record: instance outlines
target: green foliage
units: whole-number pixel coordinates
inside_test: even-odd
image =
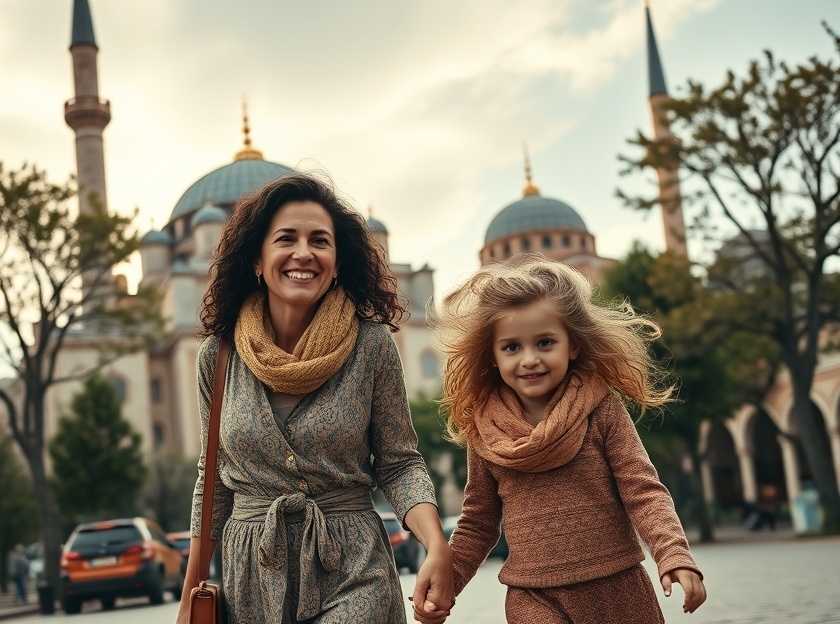
[[[38,521],[37,506],[33,494],[31,484],[19,459],[14,450],[10,439],[5,437],[0,440],[0,481],[3,485],[3,494],[0,498],[0,587],[5,593],[8,575],[6,554],[17,544],[27,544],[36,538],[38,531]]]
[[[143,494],[144,506],[157,521],[165,531],[171,532],[189,529],[193,489],[197,478],[197,460],[187,459],[177,455],[158,456],[152,464]]]
[[[466,455],[464,449],[447,440],[445,436],[445,425],[440,413],[440,407],[437,401],[429,400],[411,401],[411,412],[414,424],[418,437],[418,449],[425,459],[428,466],[437,491],[439,492],[444,475],[439,474],[435,467],[439,457],[444,454],[450,454],[452,458],[452,465],[455,481],[459,488],[463,488],[466,482]]]
[[[99,376],[92,376],[85,383],[82,391],[73,398],[70,417],[62,417],[57,431],[48,448],[53,463],[54,486],[59,506],[65,518],[81,521],[134,514],[138,508],[139,496],[146,474],[141,451],[141,437],[121,415],[121,408],[114,389],[108,381]]]

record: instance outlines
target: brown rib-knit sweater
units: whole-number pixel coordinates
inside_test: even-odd
[[[457,594],[467,584],[498,539],[501,523],[509,546],[509,555],[499,575],[502,584],[520,587],[556,587],[604,577],[628,568],[643,560],[644,555],[636,537],[636,530],[647,545],[658,566],[660,576],[677,568],[690,568],[700,573],[693,558],[668,490],[661,483],[624,406],[618,398],[610,394],[592,412],[583,445],[577,455],[567,464],[545,472],[527,473],[493,465],[468,448],[468,476],[462,513],[451,540]]]

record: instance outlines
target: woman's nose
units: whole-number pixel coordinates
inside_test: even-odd
[[[300,260],[307,260],[311,258],[313,254],[307,242],[305,241],[300,241],[295,247],[292,254],[293,258]]]

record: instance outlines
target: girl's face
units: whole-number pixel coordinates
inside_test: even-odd
[[[529,405],[549,400],[568,372],[570,361],[577,357],[578,349],[571,343],[569,335],[554,306],[547,300],[543,299],[526,305],[509,309],[493,326],[493,355],[502,379],[519,397],[524,404]]]
[[[337,255],[334,226],[331,217],[320,204],[310,201],[294,201],[284,205],[276,212],[269,225],[255,269],[257,273],[261,274],[269,292],[269,296],[289,305],[309,307],[315,305],[326,292],[337,275]]]

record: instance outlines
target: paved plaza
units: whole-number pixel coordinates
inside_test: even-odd
[[[840,624],[840,538],[825,539],[716,544],[695,548],[698,561],[705,573],[709,600],[695,615],[684,615],[681,609],[682,597],[678,587],[669,600],[662,596],[661,588],[656,586],[668,624]],[[503,610],[505,591],[496,578],[501,564],[491,559],[458,599],[456,609],[448,622],[452,624],[501,624],[505,622]],[[20,623],[66,622],[70,624],[142,624],[174,622],[177,606],[173,603],[152,607],[135,602],[122,604],[113,612],[91,612],[76,616],[30,617],[14,620]],[[405,595],[411,594],[414,582],[412,575],[401,576]],[[648,560],[646,567],[655,577],[655,569]]]

